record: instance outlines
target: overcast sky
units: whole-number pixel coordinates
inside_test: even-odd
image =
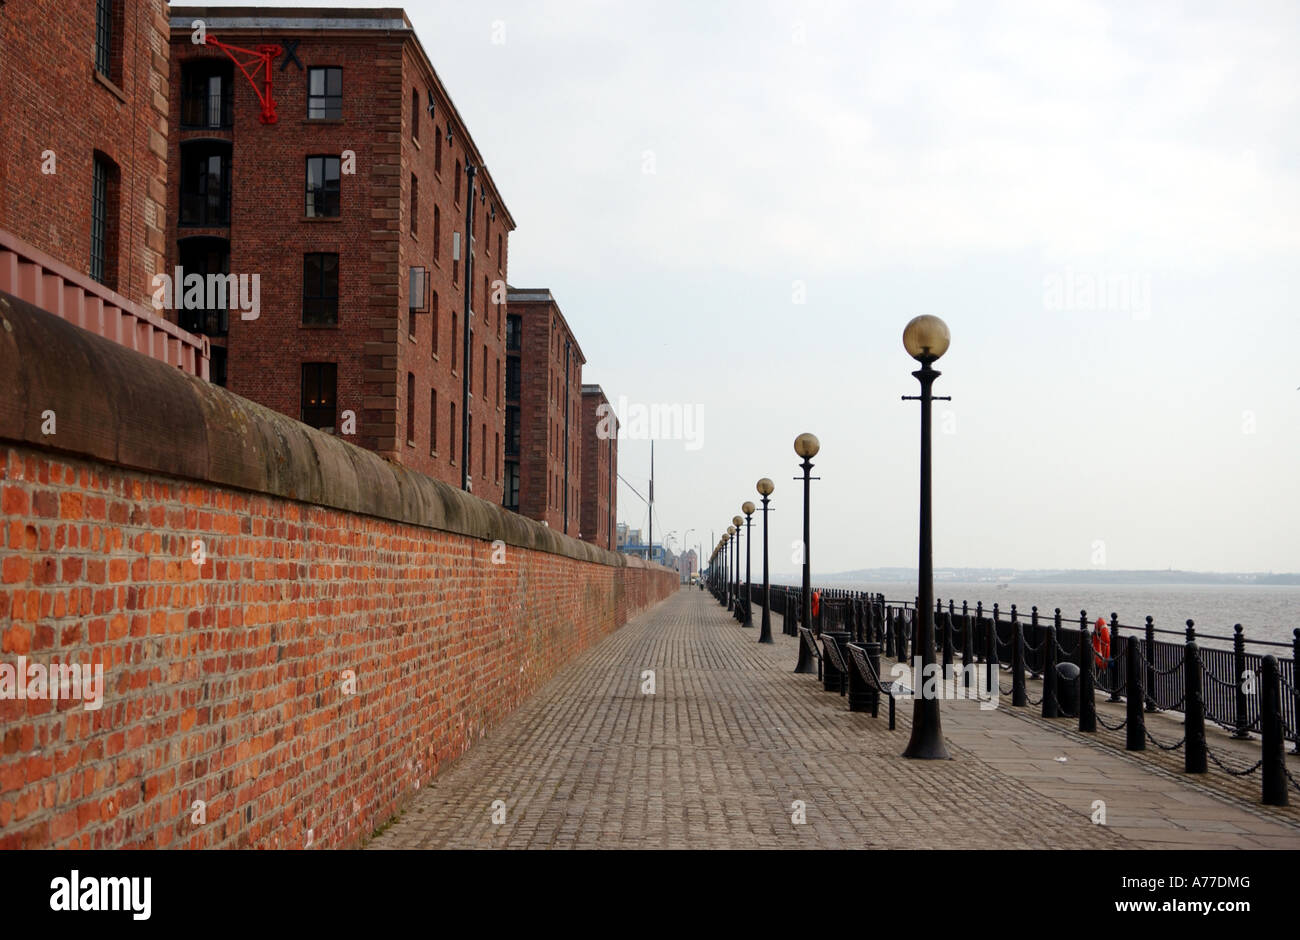
[[[677,404],[703,415],[698,440],[656,442],[656,529],[710,545],[764,475],[774,478],[773,568],[788,572],[802,514],[792,439],[807,430],[821,438],[813,496],[814,570],[916,564],[919,408],[900,332],[920,312],[943,316],[953,333],[935,404],[935,565],[1144,568],[1300,571],[1300,365],[1300,271],[1300,6],[1294,3],[882,2],[501,2],[408,2],[405,7],[518,222],[508,258],[512,284],[553,290],[589,359],[583,378],[634,405]],[[649,442],[623,440],[619,469],[644,494],[649,470]],[[620,518],[643,526],[645,505],[620,486]]]

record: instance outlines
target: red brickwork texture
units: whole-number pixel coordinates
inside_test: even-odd
[[[491,542],[209,485],[141,474],[15,446],[0,450],[0,661],[103,663],[105,688],[102,709],[88,711],[80,700],[0,700],[0,848],[354,847],[403,806],[416,790],[496,725],[562,666],[642,610],[677,590],[676,575],[667,569],[605,566],[511,546],[496,565]],[[193,563],[194,539],[204,541],[205,563]],[[206,823],[195,822],[195,801],[205,802]],[[355,674],[355,694],[345,688],[348,670]]]

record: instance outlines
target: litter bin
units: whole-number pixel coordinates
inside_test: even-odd
[[[1080,671],[1078,666],[1071,662],[1061,662],[1056,666],[1057,674],[1057,700],[1061,716],[1077,717],[1079,700],[1079,681]]]

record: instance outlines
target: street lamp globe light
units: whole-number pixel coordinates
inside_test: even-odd
[[[818,454],[820,447],[819,441],[817,437],[810,433],[802,433],[794,440],[794,450],[799,457],[806,459],[810,459]]]
[[[921,362],[934,361],[942,357],[949,347],[950,335],[948,326],[941,318],[931,315],[921,315],[912,319],[905,328],[903,335],[903,344],[909,355]]]
[[[757,492],[762,496],[770,496],[774,491],[774,484],[772,480],[768,478],[763,478],[758,481],[756,488]]]

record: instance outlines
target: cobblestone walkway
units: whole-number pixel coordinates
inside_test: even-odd
[[[706,593],[682,591],[632,622],[571,665],[418,795],[402,817],[369,844],[368,849],[441,848],[1119,848],[1187,846],[1300,848],[1300,831],[1284,819],[1215,797],[1124,757],[998,710],[981,712],[975,702],[944,702],[944,729],[954,761],[905,761],[910,704],[900,703],[898,729],[890,733],[886,718],[849,713],[844,698],[823,691],[814,677],[793,675],[796,641],[778,634],[772,647],[756,643],[757,630],[743,630]],[[1107,802],[1107,826],[1090,821],[1097,799]],[[642,692],[646,670],[654,671],[654,695]],[[495,801],[504,802],[504,822],[493,822]],[[807,821],[793,823],[800,801]]]

